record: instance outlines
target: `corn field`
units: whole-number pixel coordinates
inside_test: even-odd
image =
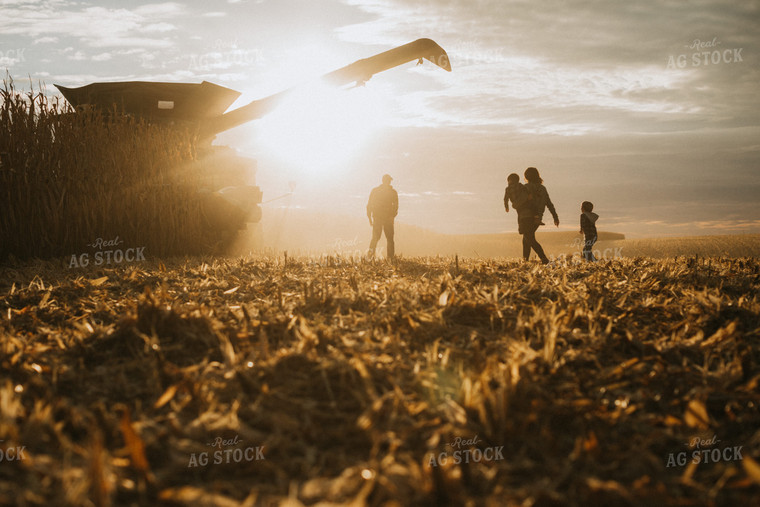
[[[759,505],[760,487],[760,264],[757,259],[623,259],[595,264],[539,266],[509,261],[414,258],[392,264],[337,257],[296,258],[278,257],[179,259],[68,271],[56,260],[0,268],[0,441],[7,460],[0,464],[0,505],[218,505],[222,506],[385,505],[477,505],[500,506],[605,505]]]
[[[13,256],[20,259],[61,257],[82,253],[99,238],[108,239],[119,237],[124,244],[143,247],[153,255],[200,252],[216,239],[204,227],[199,195],[203,174],[195,159],[195,142],[192,132],[150,124],[116,112],[88,111],[74,112],[71,108],[50,100],[42,90],[18,93],[9,77],[0,90],[0,151],[3,155],[3,164],[0,168],[0,260]]]
[[[211,231],[200,190],[210,191],[221,172],[199,162],[193,132],[147,124],[114,112],[75,111],[48,100],[43,91],[18,94],[9,78],[0,92],[0,372],[0,505],[43,506],[165,505],[169,506],[442,505],[531,506],[576,505],[760,505],[760,264],[755,236],[629,242],[612,238],[601,246],[612,253],[597,264],[571,262],[575,236],[559,236],[549,266],[493,258],[413,257],[384,262],[342,255],[288,257],[287,253],[233,258],[177,255],[206,252],[223,240]],[[144,247],[151,255],[138,264],[69,264],[98,239],[118,238],[127,246]],[[358,238],[329,244],[328,248],[358,250]],[[503,238],[483,238],[483,244],[501,253]]]

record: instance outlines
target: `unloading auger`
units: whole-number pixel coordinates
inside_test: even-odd
[[[425,59],[448,71],[452,71],[447,53],[436,43],[430,39],[423,38],[365,59],[360,60],[322,76],[321,81],[336,86],[342,86],[353,83],[357,85],[363,85],[374,75],[417,59],[419,64]],[[205,123],[202,129],[207,135],[214,135],[262,117],[276,108],[279,103],[297,88],[293,88],[265,98],[251,102],[247,105],[226,113]]]

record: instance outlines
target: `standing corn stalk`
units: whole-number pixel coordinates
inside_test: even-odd
[[[0,151],[3,155],[0,170],[0,259],[63,256],[81,252],[97,238],[120,238],[127,244],[143,246],[154,255],[165,255],[200,252],[215,241],[203,227],[199,193],[204,167],[195,163],[195,136],[189,131],[147,123],[114,110],[107,112],[93,110],[76,112],[48,98],[42,90],[18,93],[10,76],[0,90]]]

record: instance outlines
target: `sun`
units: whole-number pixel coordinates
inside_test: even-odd
[[[355,87],[351,89],[340,89],[321,83],[313,83],[294,90],[277,109],[262,119],[257,126],[259,147],[289,165],[294,170],[305,175],[335,175],[348,169],[348,162],[365,146],[367,142],[378,130],[387,124],[389,107],[382,90],[368,87]]]

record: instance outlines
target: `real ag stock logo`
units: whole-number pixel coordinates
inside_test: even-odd
[[[738,461],[744,460],[741,451],[743,446],[734,446],[712,447],[721,442],[717,439],[717,435],[713,435],[712,439],[703,439],[699,437],[695,437],[685,444],[691,450],[674,453],[669,453],[667,460],[666,467],[684,466],[688,463],[696,464],[703,463],[707,464],[712,463]]]
[[[19,49],[14,49],[0,50],[0,67],[11,67],[18,63],[22,63],[26,62],[24,53],[26,48]]]
[[[19,461],[23,460],[27,457],[24,453],[26,446],[15,446],[17,447],[0,448],[0,463],[4,462]],[[0,440],[0,444],[5,441]]]
[[[482,461],[497,461],[504,460],[503,450],[504,446],[480,448],[471,448],[480,442],[477,435],[469,440],[457,436],[452,443],[447,443],[453,450],[450,454],[444,451],[437,455],[431,454],[427,463],[432,467],[443,466],[451,459],[453,464],[469,463],[473,462],[478,463]]]
[[[556,260],[561,262],[565,261],[570,264],[581,264],[585,262],[582,250],[584,246],[585,239],[575,238],[572,242],[566,245],[574,249],[571,253],[565,252],[561,253],[556,256],[549,254],[548,256],[552,261]],[[602,259],[606,260],[619,259],[623,258],[623,247],[616,247],[603,249],[597,248],[592,250],[592,254],[597,261]]]
[[[359,240],[357,235],[352,240],[348,240],[337,237],[331,247],[333,251],[336,255],[353,256],[360,256],[364,253],[359,246]]]
[[[261,64],[265,61],[262,50],[246,48],[238,42],[237,38],[229,40],[216,39],[214,43],[204,53],[190,56],[189,70],[206,72],[214,70],[224,70],[232,68],[243,67],[249,68]]]
[[[717,49],[723,43],[715,37],[712,40],[704,41],[697,39],[690,43],[685,45],[685,48],[695,50],[689,55],[684,53],[676,56],[670,54],[667,65],[667,69],[682,69],[688,66],[695,67],[743,62],[742,52],[743,48],[733,48]]]
[[[212,452],[191,453],[187,468],[200,467],[204,467],[213,464],[215,465],[256,461],[265,460],[263,452],[264,446],[249,447],[243,448],[238,447],[230,448],[242,443],[238,434],[233,438],[225,440],[220,437],[205,445],[218,449]]]
[[[114,248],[119,246],[125,242],[117,236],[113,239],[107,241],[102,238],[98,238],[91,244],[86,245],[96,250],[93,256],[94,265],[98,266],[116,264],[120,264],[124,262],[132,262],[145,261],[144,251],[146,247],[128,248]],[[86,253],[78,255],[72,254],[68,268],[87,267],[90,263],[90,254]]]

